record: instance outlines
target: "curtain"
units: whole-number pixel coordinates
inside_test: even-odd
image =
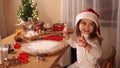
[[[117,7],[118,9],[117,16],[118,14],[117,19],[117,33],[116,38],[117,36],[116,43],[116,59],[115,57],[116,66],[115,64],[116,68],[119,68],[120,66],[120,53],[119,55],[120,49],[120,0],[115,3],[118,3]]]
[[[102,47],[103,53],[102,58],[104,59],[110,56],[110,55],[112,51],[112,49],[113,45],[116,49],[116,51],[115,64],[116,68],[119,68],[120,66],[120,57],[119,59],[120,55],[118,53],[120,50],[120,45],[119,47],[120,43],[120,6],[119,8],[120,1],[118,0],[61,0],[61,22],[63,23],[67,23],[69,28],[74,28],[75,26],[75,18],[78,13],[83,10],[89,8],[93,8],[98,14],[99,12],[100,18],[101,33],[103,38]],[[66,56],[68,56],[67,54]]]
[[[86,0],[61,0],[61,22],[63,23],[67,23],[70,28],[74,28],[75,24],[74,26],[75,18],[75,16],[81,11],[88,8],[92,8],[97,10],[99,13],[99,8],[98,10],[99,5],[99,1],[93,0],[90,1]],[[88,1],[88,2],[87,3],[87,1]],[[89,3],[89,4],[88,5],[88,3]]]
[[[4,17],[3,4],[3,0],[0,0],[0,34],[3,39],[6,35],[6,34],[5,21]]]

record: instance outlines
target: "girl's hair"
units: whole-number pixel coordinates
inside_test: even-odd
[[[89,35],[89,39],[98,38],[99,38],[97,34],[97,27],[95,23],[94,22],[94,27],[92,28],[94,28],[93,32]],[[79,29],[79,25],[81,21],[82,20],[78,21],[78,22],[75,29],[75,33],[76,37],[82,36],[81,35],[81,31]]]

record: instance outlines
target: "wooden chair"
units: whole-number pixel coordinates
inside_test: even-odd
[[[111,55],[106,59],[105,60],[103,63],[102,68],[113,68],[113,64],[115,55],[116,52],[115,47],[113,47]]]

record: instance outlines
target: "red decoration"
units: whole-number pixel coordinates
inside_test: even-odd
[[[38,31],[40,28],[40,30],[44,30],[44,22],[40,22],[38,23],[34,23],[33,28],[34,31]]]
[[[53,40],[58,41],[63,40],[63,36],[61,36],[55,35],[57,36],[48,36],[43,39],[48,40]]]
[[[19,54],[18,59],[19,59],[21,63],[28,63],[28,53],[24,52],[23,52]]]
[[[64,24],[57,24],[59,23],[53,25],[53,31],[62,31],[64,28]]]
[[[15,49],[19,49],[21,46],[21,44],[20,43],[16,43],[14,46]]]

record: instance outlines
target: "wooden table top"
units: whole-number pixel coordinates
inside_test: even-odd
[[[62,40],[63,41],[59,41],[62,42],[65,46],[65,48],[61,51],[58,53],[54,55],[48,56],[45,57],[45,61],[37,61],[36,57],[32,56],[29,57],[29,62],[28,63],[15,66],[14,68],[52,68],[54,65],[59,59],[67,49],[68,47],[68,43]],[[14,38],[15,34],[13,34],[7,37],[2,40],[2,43],[8,43],[12,44],[15,43]],[[18,53],[16,54],[8,54],[9,59],[10,58],[14,55],[14,56],[18,56],[18,55],[21,51],[21,49],[16,49],[14,50]],[[10,68],[12,68],[11,66]]]

